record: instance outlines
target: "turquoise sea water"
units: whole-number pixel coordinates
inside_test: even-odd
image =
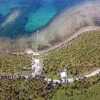
[[[0,0],[0,36],[15,38],[23,35],[31,35],[31,33],[45,26],[51,21],[54,16],[56,16],[59,12],[65,8],[66,8],[66,9],[75,5],[83,2],[87,0]]]

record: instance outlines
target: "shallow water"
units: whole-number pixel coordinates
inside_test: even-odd
[[[92,26],[100,26],[100,0],[15,0],[0,0],[0,51],[7,51],[17,52],[24,51],[27,49],[31,49],[36,50],[36,43],[37,45],[37,49],[40,50],[44,50],[53,46],[68,39],[79,31],[85,27]],[[36,32],[36,31],[39,30],[38,38]]]
[[[15,38],[18,37],[25,35],[31,35],[31,33],[47,25],[48,25],[48,24],[54,17],[55,16],[62,10],[65,8],[67,9],[68,8],[73,6],[77,4],[86,1],[84,0],[0,0],[0,36],[7,37]]]

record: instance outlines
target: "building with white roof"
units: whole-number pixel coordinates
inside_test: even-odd
[[[61,79],[62,78],[68,77],[67,76],[68,73],[66,69],[64,69],[64,70],[60,72]]]
[[[38,66],[40,62],[40,59],[34,59],[34,61]]]
[[[33,57],[32,61],[32,65],[39,65],[40,64],[40,60],[38,59],[34,59]]]
[[[61,79],[62,78],[63,78],[67,77],[67,73],[65,72],[60,72]]]

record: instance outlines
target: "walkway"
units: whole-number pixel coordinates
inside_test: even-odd
[[[52,47],[43,51],[37,52],[41,54],[46,54],[51,51],[55,49],[57,49],[66,45],[68,45],[68,43],[72,40],[76,38],[80,35],[85,33],[86,32],[96,30],[100,30],[100,27],[98,26],[88,26],[90,27],[86,27],[82,29],[70,37],[70,38],[63,42]]]

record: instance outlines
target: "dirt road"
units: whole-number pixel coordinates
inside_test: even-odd
[[[98,26],[88,26],[90,27],[86,27],[82,29],[70,37],[70,38],[63,42],[52,47],[48,49],[41,51],[37,52],[41,54],[46,54],[55,49],[59,49],[58,48],[63,46],[68,45],[69,42],[76,38],[80,35],[85,33],[86,32],[96,30],[100,30],[100,27]]]

